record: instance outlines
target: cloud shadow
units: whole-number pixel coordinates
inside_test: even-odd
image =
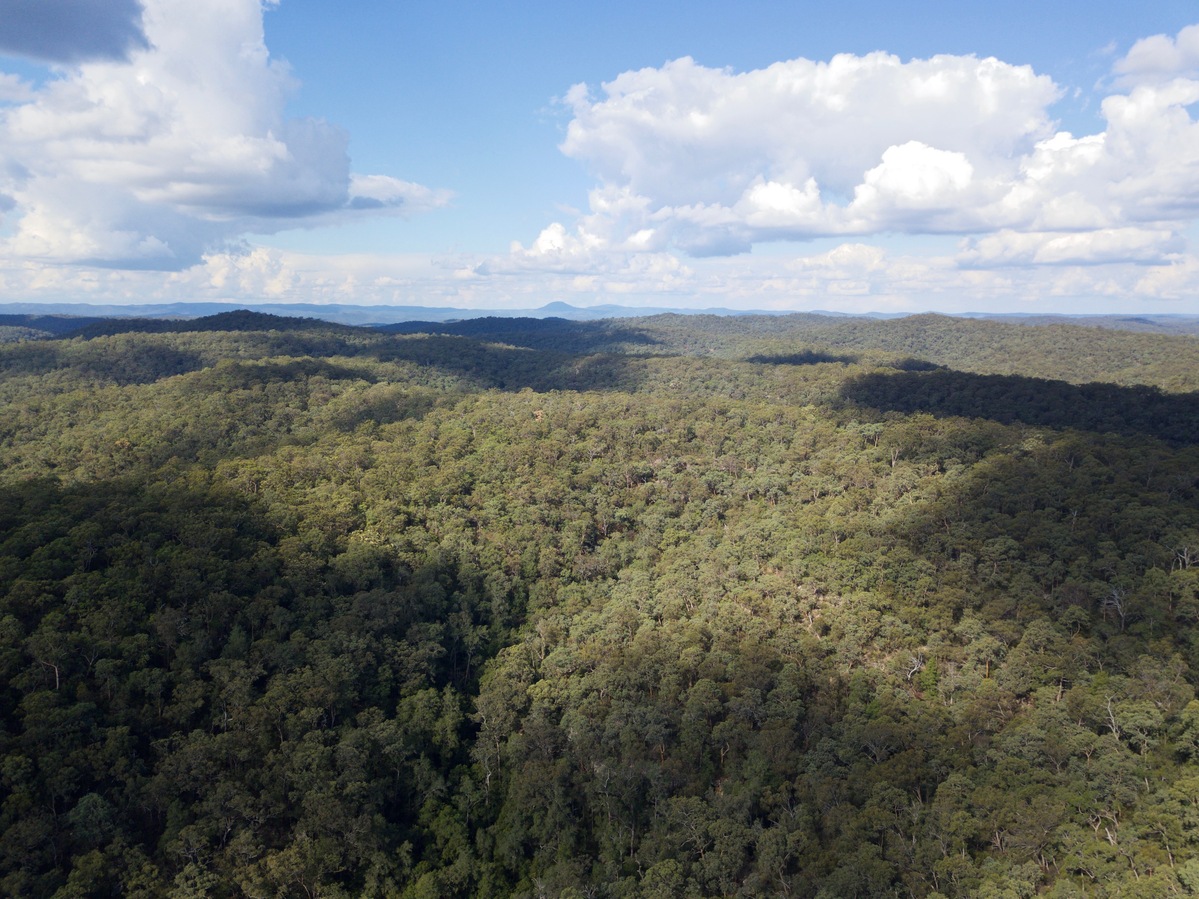
[[[422,334],[466,337],[530,349],[547,350],[573,354],[646,352],[659,345],[660,341],[644,331],[608,320],[602,321],[577,322],[559,318],[518,318],[487,317],[456,322],[406,322],[376,326],[372,330],[392,334],[411,335]]]
[[[1104,383],[1076,385],[1065,382],[1009,375],[983,375],[947,370],[868,374],[847,381],[841,391],[842,398],[855,404],[904,413],[926,412],[939,417],[954,416],[989,419],[1006,424],[1015,423],[1131,436],[1146,436],[1177,444],[1199,444],[1199,393],[1171,394],[1152,386],[1141,385],[1128,387]]]

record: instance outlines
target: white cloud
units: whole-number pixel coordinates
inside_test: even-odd
[[[0,103],[20,102],[29,100],[33,94],[33,89],[26,81],[13,74],[0,72]]]
[[[1146,270],[1132,288],[1131,293],[1140,297],[1148,297],[1175,302],[1182,300],[1193,300],[1199,290],[1199,258],[1192,255],[1174,259],[1170,265],[1154,267]]]
[[[586,164],[606,183],[621,183],[667,207],[698,202],[732,204],[757,177],[800,187],[812,176],[828,191],[848,197],[866,170],[878,164],[887,148],[913,141],[1006,167],[1004,160],[1052,133],[1045,109],[1059,94],[1051,80],[1025,67],[1012,66],[994,59],[942,56],[905,63],[884,52],[865,56],[839,55],[827,63],[798,59],[743,73],[707,68],[686,57],[659,68],[628,72],[603,85],[604,98],[594,100],[585,88],[577,87],[566,97],[575,115],[561,149]]]
[[[1175,37],[1160,34],[1139,40],[1135,43],[1126,56],[1116,62],[1114,70],[1124,84],[1133,84],[1199,72],[1199,25],[1192,25],[1182,29]]]
[[[1018,160],[1053,133],[1047,109],[1060,93],[1050,79],[994,59],[946,56],[904,63],[891,54],[875,53],[864,56],[840,55],[825,63],[799,59],[744,73],[706,68],[685,57],[658,68],[625,73],[605,85],[600,99],[578,85],[566,96],[574,114],[561,149],[584,163],[602,180],[598,195],[624,194],[625,210],[639,204],[643,217],[615,230],[614,239],[654,226],[660,246],[670,242],[697,255],[743,251],[759,240],[839,234],[866,234],[884,230],[963,231],[976,227],[979,208],[999,201],[1018,170]],[[591,231],[605,230],[592,221]]]
[[[64,71],[21,104],[0,110],[0,193],[14,198],[17,230],[2,248],[17,256],[55,263],[87,262],[118,267],[178,269],[195,263],[208,251],[247,232],[267,233],[285,228],[326,223],[365,213],[422,211],[445,203],[448,195],[386,176],[350,174],[346,134],[320,119],[286,119],[283,106],[296,85],[286,65],[270,58],[263,37],[261,0],[146,0],[143,21],[149,47],[132,51],[127,60],[91,62]]]
[[[423,213],[445,205],[451,197],[448,191],[434,190],[418,184],[382,175],[366,175],[350,174],[348,208],[356,210],[371,210],[402,209],[407,214]]]
[[[974,180],[974,168],[964,153],[933,148],[916,140],[884,150],[880,164],[865,172],[862,183],[855,188],[853,201],[847,211],[853,217],[863,221],[862,230],[879,230],[886,222],[898,229],[905,229],[914,218],[914,230],[937,230],[936,221],[938,214],[950,213],[945,230],[956,230],[953,214],[976,198],[970,190]]]
[[[1050,110],[1061,93],[1049,78],[997,60],[947,55],[906,62],[888,54],[840,55],[825,63],[799,59],[744,73],[706,68],[687,58],[622,75],[603,85],[601,97],[577,84],[565,98],[574,113],[561,150],[584,163],[601,181],[577,230],[626,250],[634,236],[656,252],[673,247],[696,256],[742,253],[760,242],[893,233],[977,235],[960,259],[967,265],[1161,263],[1178,255],[1182,233],[1199,213],[1199,127],[1189,109],[1199,102],[1199,66],[1199,25],[1139,43],[1115,67],[1126,90],[1103,99],[1104,132],[1078,137],[1054,130]],[[622,198],[613,214],[608,198]]]
[[[560,269],[575,267],[581,263],[588,265],[592,263],[593,250],[602,245],[602,240],[581,228],[574,234],[569,233],[563,225],[555,222],[543,229],[527,250],[517,242],[512,248],[512,256],[514,260],[532,262],[543,268],[555,267]]]
[[[1193,299],[1199,292],[1199,259],[1190,253],[1174,256],[1164,265],[1010,264],[969,267],[951,252],[931,256],[892,251],[865,242],[847,242],[816,252],[758,254],[686,260],[667,252],[643,253],[596,248],[570,265],[551,265],[535,258],[407,255],[307,255],[260,247],[241,252],[208,254],[201,263],[174,273],[39,264],[29,261],[0,259],[0,290],[8,301],[72,298],[81,303],[132,303],[188,301],[337,303],[446,306],[483,309],[533,309],[556,299],[583,306],[608,303],[702,309],[712,307],[791,310],[829,309],[848,312],[995,311],[1066,312],[1193,311]]]
[[[806,222],[814,227],[822,220],[823,206],[819,187],[815,179],[810,177],[800,186],[774,181],[766,181],[759,176],[746,190],[734,208],[747,225],[758,230],[784,229]]]
[[[1002,231],[967,242],[957,259],[966,266],[1088,265],[1117,263],[1164,264],[1172,262],[1185,250],[1185,240],[1170,230],[1150,230],[1131,227],[1064,233]]]

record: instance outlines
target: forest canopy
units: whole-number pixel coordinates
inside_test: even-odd
[[[889,322],[808,316],[726,318],[669,316],[589,322],[490,320],[375,330],[242,313],[184,322],[87,322],[75,336],[11,327],[0,354],[0,893],[11,896],[866,897],[1184,896],[1199,893],[1199,343],[1191,336],[916,316]]]

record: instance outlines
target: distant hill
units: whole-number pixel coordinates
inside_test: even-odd
[[[411,321],[446,322],[487,317],[510,318],[539,318],[554,317],[579,321],[650,315],[681,311],[676,309],[605,305],[579,308],[562,302],[553,302],[536,309],[471,309],[450,307],[400,306],[376,306],[345,304],[301,304],[182,302],[167,304],[121,305],[98,305],[63,303],[40,304],[18,303],[0,304],[0,318],[26,318],[72,317],[90,320],[109,318],[183,319],[203,317],[245,309],[278,316],[313,318],[348,325],[376,325]],[[742,315],[751,313],[723,308],[690,311],[719,315]]]
[[[658,307],[634,307],[611,304],[583,307],[557,301],[532,309],[473,309],[449,307],[337,304],[180,302],[165,304],[123,305],[97,305],[77,303],[0,303],[0,327],[24,327],[60,335],[104,318],[191,319],[245,310],[278,316],[309,318],[349,325],[388,325],[406,322],[443,323],[490,318],[561,319],[571,321],[590,321],[614,318],[646,317],[663,314],[702,315],[729,317],[794,315],[806,310],[736,310],[725,308],[689,309]],[[1067,324],[1122,330],[1199,335],[1199,314],[1058,315],[1014,313],[965,313],[952,315],[958,318],[992,319],[1030,325]],[[857,319],[890,319],[910,317],[911,313],[873,313],[855,314],[826,310],[810,310],[807,314],[828,318]]]
[[[101,317],[95,317],[61,314],[0,314],[0,328],[25,332],[22,336],[25,339],[63,336],[77,331],[84,327],[105,320]]]
[[[298,318],[240,309],[191,319],[115,318],[90,320],[88,324],[74,332],[75,336],[90,338],[130,332],[158,334],[169,333],[266,331],[285,331],[326,330],[332,327],[350,327],[313,318]]]

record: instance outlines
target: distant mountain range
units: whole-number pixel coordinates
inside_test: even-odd
[[[577,307],[561,302],[553,302],[536,309],[472,309],[448,307],[310,304],[182,302],[166,304],[123,305],[0,303],[0,314],[21,315],[64,315],[95,318],[129,317],[148,318],[195,318],[243,309],[290,317],[306,317],[350,325],[390,324],[411,321],[446,322],[485,317],[522,318],[561,318],[580,321],[671,313],[724,315],[783,314],[760,311],[751,312],[719,308],[695,310],[608,305]]]
[[[345,325],[372,326],[416,322],[444,323],[483,318],[554,318],[577,321],[650,316],[665,314],[732,316],[764,315],[781,316],[800,310],[736,310],[724,308],[688,309],[657,307],[632,307],[610,304],[579,308],[564,302],[552,302],[535,309],[473,309],[446,307],[368,305],[178,302],[166,304],[126,305],[103,305],[76,303],[0,303],[0,324],[28,326],[55,332],[51,318],[64,316],[73,319],[142,318],[161,319],[191,319],[244,310],[296,318],[311,318]],[[1199,335],[1199,314],[1064,315],[1033,313],[958,313],[955,317],[1007,320],[1032,325],[1070,324],[1126,330]],[[881,319],[904,318],[913,313],[869,313],[857,314],[812,309],[808,314]]]

